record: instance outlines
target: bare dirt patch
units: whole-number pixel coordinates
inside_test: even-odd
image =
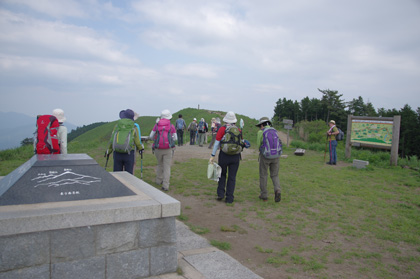
[[[303,221],[299,214],[295,214],[293,220],[282,220],[281,217],[285,204],[269,200],[274,209],[270,208],[271,213],[263,217],[259,214],[261,210],[249,210],[262,205],[256,196],[255,201],[235,202],[232,207],[216,200],[216,188],[218,184],[214,183],[214,197],[177,194],[175,190],[167,193],[181,202],[182,214],[189,218],[184,222],[192,226],[208,229],[208,233],[201,235],[207,239],[230,243],[231,249],[225,252],[265,279],[291,278],[362,278],[374,278],[378,276],[378,271],[372,273],[371,269],[383,270],[384,277],[392,278],[396,274],[401,278],[413,278],[412,274],[420,274],[420,267],[414,267],[408,262],[413,258],[418,257],[418,252],[413,253],[412,247],[405,243],[400,243],[395,248],[395,243],[375,242],[375,238],[366,236],[360,238],[342,234],[336,228],[337,224],[331,223],[322,238],[312,237],[316,223]],[[176,148],[174,162],[186,162],[192,158],[209,159],[211,152],[207,145],[203,147],[186,145]],[[242,155],[244,160],[254,157],[257,151],[253,149],[244,150]],[[321,261],[314,261],[313,266],[310,260],[313,254],[320,254],[325,255]],[[392,266],[401,270],[391,274],[385,266]],[[382,267],[373,267],[378,261],[370,260],[380,256]],[[397,260],[392,249],[401,251],[401,259]],[[289,230],[304,225],[300,234]],[[339,162],[335,168],[347,167],[349,163]],[[389,247],[389,252],[381,253],[385,249],[379,249],[381,244]],[[283,144],[287,141],[286,134],[280,134]],[[280,228],[273,232],[273,224]],[[408,261],[406,266],[400,261]],[[313,214],[320,214],[314,210]],[[306,261],[304,266],[301,261]]]
[[[227,206],[224,202],[220,202],[215,199],[210,200],[195,196],[184,196],[170,191],[169,194],[181,202],[181,206],[183,213],[189,217],[187,223],[196,226],[209,229],[209,232],[203,235],[206,239],[231,243],[231,249],[226,252],[234,258],[264,278],[269,279],[287,278],[285,274],[279,274],[279,269],[276,267],[267,263],[268,254],[257,250],[257,246],[266,249],[273,247],[278,246],[278,242],[271,239],[277,236],[269,232],[264,222],[256,216],[248,215],[246,219],[240,218],[241,213],[252,205],[249,203],[235,203],[234,206]],[[196,145],[192,146],[188,144],[180,147],[176,147],[174,159],[174,162],[185,162],[192,158],[209,159],[211,155],[211,151],[206,144],[203,148]],[[245,149],[242,153],[242,158],[247,160],[248,156],[256,154],[256,149]],[[284,133],[279,135],[283,143],[287,143],[287,137]],[[216,190],[217,184],[215,183],[214,193],[216,198]]]

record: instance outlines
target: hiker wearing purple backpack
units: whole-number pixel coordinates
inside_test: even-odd
[[[268,175],[268,171],[270,171],[270,177],[274,186],[275,202],[280,202],[281,198],[281,191],[279,179],[279,159],[282,152],[282,148],[280,139],[278,138],[277,131],[271,127],[271,122],[268,117],[262,117],[259,122],[256,126],[260,129],[257,134],[257,146],[260,152],[259,157],[259,165],[260,187],[260,193],[259,198],[264,201],[267,201],[268,197],[267,185]]]
[[[159,185],[162,185],[161,189],[168,192],[169,188],[171,171],[171,166],[175,145],[175,141],[177,140],[177,136],[175,128],[170,122],[172,115],[169,110],[163,110],[159,121],[155,125],[151,132],[149,137],[153,142],[152,148],[157,160],[156,178],[155,182]]]

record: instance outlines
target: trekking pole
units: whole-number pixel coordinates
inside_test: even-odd
[[[143,179],[143,173],[142,175],[143,169],[143,151],[142,149],[140,153],[141,157],[141,179]]]
[[[105,170],[106,170],[109,158],[110,153],[109,155],[108,151],[108,149],[105,154],[106,160],[105,166]]]
[[[324,156],[324,162],[325,164],[326,154],[328,142],[328,135],[327,135],[325,147]]]

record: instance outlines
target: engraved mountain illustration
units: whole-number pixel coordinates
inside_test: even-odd
[[[71,171],[66,171],[60,174],[53,173],[40,175],[32,179],[36,184],[35,188],[43,186],[50,187],[58,187],[68,185],[72,185],[76,184],[83,185],[90,185],[93,183],[97,183],[101,182],[101,178],[80,174],[75,173]]]

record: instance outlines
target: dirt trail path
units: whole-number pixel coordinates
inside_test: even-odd
[[[192,158],[205,159],[209,159],[211,155],[212,149],[208,149],[208,144],[202,147],[197,146],[199,145],[194,145],[192,146],[188,144],[181,146],[182,147],[177,146],[175,152],[174,162],[176,161],[180,162],[184,162]],[[256,154],[256,149],[245,149],[242,153],[243,159],[245,159],[248,155],[252,154]],[[282,132],[278,132],[280,138],[284,146],[287,142],[287,134],[286,134]],[[289,145],[291,141],[289,137]]]
[[[209,229],[209,233],[201,235],[209,240],[216,240],[231,243],[232,249],[225,251],[234,258],[261,276],[266,279],[277,279],[282,277],[278,275],[279,270],[266,262],[267,255],[263,253],[258,252],[255,247],[259,246],[266,247],[272,247],[277,243],[271,239],[270,232],[261,229],[257,230],[249,228],[249,223],[237,217],[238,213],[251,206],[251,204],[245,203],[237,203],[232,207],[227,207],[224,202],[219,202],[215,200],[203,200],[202,198],[194,196],[185,196],[169,191],[168,194],[181,202],[181,212],[189,217],[187,223],[200,227]],[[211,155],[211,151],[206,144],[203,148],[196,145],[192,146],[188,144],[175,149],[174,162],[185,162],[192,158],[209,159]],[[243,160],[246,160],[248,156],[255,155],[258,151],[255,149],[244,149],[242,156]],[[234,226],[241,229],[237,232],[221,232],[221,226],[230,227]],[[283,133],[278,133],[284,145],[287,143],[287,135]],[[261,220],[256,218],[251,222],[258,224]],[[215,185],[215,198],[216,196],[216,183]]]

